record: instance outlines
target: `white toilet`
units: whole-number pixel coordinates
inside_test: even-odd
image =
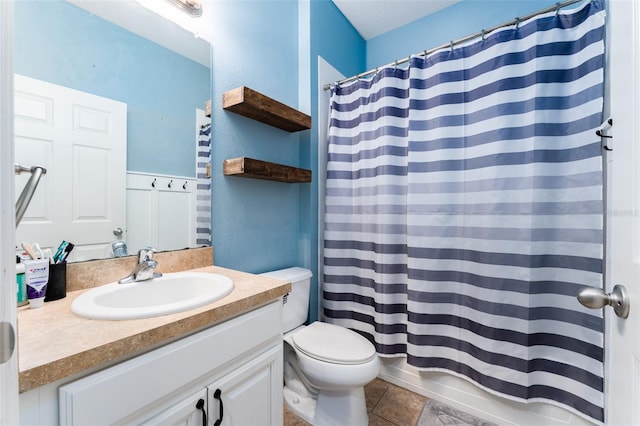
[[[292,282],[292,290],[286,300],[284,307],[284,400],[294,413],[315,426],[325,426],[345,425],[356,426],[369,424],[364,394],[364,386],[375,378],[379,371],[379,361],[374,347],[368,340],[357,333],[348,329],[327,323],[315,322],[307,326],[303,325],[307,318],[308,310],[311,271],[301,268],[295,267],[261,274],[270,277]]]

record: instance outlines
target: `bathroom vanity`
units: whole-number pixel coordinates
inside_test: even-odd
[[[191,419],[202,425],[202,412],[198,400],[212,422],[221,418],[225,425],[247,425],[251,424],[282,425],[282,344],[279,331],[282,303],[275,302],[221,324],[63,386],[59,387],[60,409],[60,425],[130,424],[179,424]]]
[[[160,317],[120,321],[89,320],[75,316],[69,310],[71,302],[86,290],[68,292],[67,298],[47,303],[43,308],[19,310],[20,424],[36,425],[65,424],[194,424],[202,424],[203,409],[212,425],[221,418],[221,425],[262,424],[282,425],[282,296],[290,291],[290,284],[277,280],[211,266],[195,269],[229,276],[234,282],[234,290],[221,300],[193,310]]]

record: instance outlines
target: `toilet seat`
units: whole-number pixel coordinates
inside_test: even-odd
[[[367,339],[355,332],[345,328],[322,322],[315,322],[295,333],[291,336],[291,340],[296,349],[310,357],[322,361],[335,364],[342,364],[349,365],[366,363],[376,356],[375,348]]]

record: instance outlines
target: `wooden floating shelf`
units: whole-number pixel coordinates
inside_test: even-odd
[[[293,167],[244,157],[224,160],[223,167],[223,171],[224,175],[275,181],[289,183],[298,183],[311,182],[311,172],[310,170]]]
[[[245,86],[241,86],[223,94],[223,109],[233,112],[264,123],[290,132],[295,132],[311,128],[311,117],[297,110],[264,95]]]

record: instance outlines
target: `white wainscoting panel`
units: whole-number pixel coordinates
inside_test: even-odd
[[[143,247],[150,246],[160,251],[180,249],[192,247],[196,247],[196,179],[177,176],[158,175],[132,172],[127,172],[127,227],[126,238],[129,254],[133,254]]]

